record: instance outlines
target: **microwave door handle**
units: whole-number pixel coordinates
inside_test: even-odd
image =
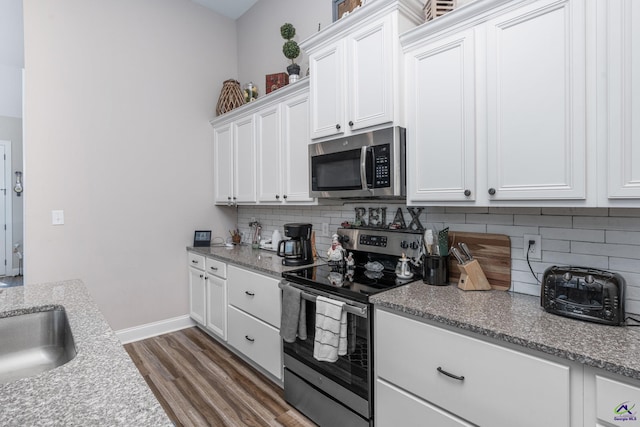
[[[366,161],[368,149],[370,147],[364,146],[361,149],[361,155],[360,174],[362,186],[362,190],[368,190],[367,176],[366,172]]]

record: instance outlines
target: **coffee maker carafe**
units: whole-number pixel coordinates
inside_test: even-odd
[[[299,266],[313,263],[313,259],[311,243],[311,238],[312,224],[298,223],[292,223],[288,224],[284,224],[284,236],[291,238],[288,240],[282,240],[277,243],[277,255],[284,258],[281,263],[286,266]]]

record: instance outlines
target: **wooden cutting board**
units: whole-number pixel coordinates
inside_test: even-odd
[[[449,247],[456,246],[461,242],[466,243],[474,258],[477,259],[484,272],[487,279],[493,289],[502,290],[509,290],[511,285],[511,250],[510,239],[508,235],[449,231]],[[460,272],[456,258],[453,255],[449,255],[449,281],[452,283],[457,283],[460,276]]]

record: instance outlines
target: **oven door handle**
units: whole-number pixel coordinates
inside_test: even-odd
[[[344,309],[346,312],[360,317],[367,318],[368,313],[368,309],[366,306],[362,307],[358,307],[350,304],[338,298],[334,298],[333,296],[327,296],[327,297],[343,302],[345,302]],[[315,302],[317,295],[311,294],[300,288],[296,286],[293,286],[301,290],[301,298],[310,301]],[[285,281],[281,281],[278,286],[281,290],[285,285],[290,284]]]

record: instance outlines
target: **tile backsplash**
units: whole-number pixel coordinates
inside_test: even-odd
[[[547,267],[554,265],[579,265],[618,272],[625,278],[627,285],[626,307],[627,313],[640,313],[640,209],[596,208],[490,208],[424,207],[418,218],[423,226],[441,229],[448,226],[452,231],[505,234],[511,238],[512,278],[512,292],[540,296],[540,285],[532,275],[524,255],[524,235],[541,235],[542,260],[531,260],[531,266],[539,281]],[[392,222],[397,211],[401,207],[406,224],[411,222],[412,216],[402,204],[366,203],[356,202],[330,206],[297,206],[293,207],[275,206],[239,206],[238,211],[238,227],[250,241],[249,223],[253,217],[263,225],[263,236],[269,237],[276,226],[282,230],[282,224],[294,222],[311,223],[316,234],[316,246],[319,253],[324,253],[330,244],[331,236],[344,221],[354,222],[357,208],[368,208],[386,207],[386,223]],[[322,235],[322,224],[329,224],[329,236]]]

